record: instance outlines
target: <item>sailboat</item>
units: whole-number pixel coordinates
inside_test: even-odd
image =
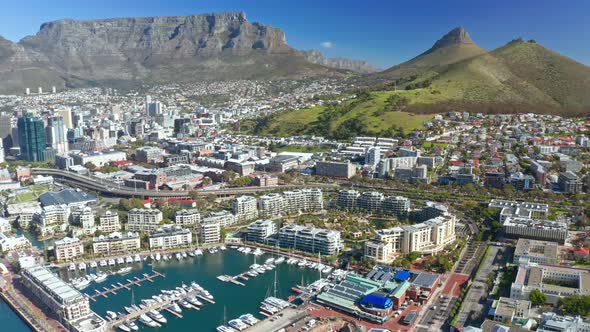
[[[219,332],[232,332],[236,331],[232,328],[225,325],[227,318],[226,308],[224,305],[224,313],[223,320],[223,324],[217,327],[216,330]]]

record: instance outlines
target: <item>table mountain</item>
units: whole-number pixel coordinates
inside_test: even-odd
[[[61,84],[79,85],[106,82],[141,82],[156,83],[192,81],[202,79],[288,77],[295,78],[340,75],[338,71],[312,63],[287,44],[284,32],[280,29],[258,23],[250,23],[243,12],[166,17],[121,18],[93,20],[78,20],[66,19],[43,23],[36,35],[26,37],[16,44],[4,40],[0,46],[0,64],[13,61],[12,69],[20,75],[35,68],[33,73],[54,73],[62,77]],[[32,87],[38,86],[33,76],[24,82]],[[2,82],[0,91],[10,89]],[[2,71],[0,78],[10,77]]]

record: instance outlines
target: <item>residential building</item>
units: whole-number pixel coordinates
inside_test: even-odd
[[[410,207],[410,201],[408,198],[400,196],[388,196],[383,199],[381,204],[384,215],[394,215],[399,219],[403,219],[407,218],[409,213]]]
[[[322,191],[316,188],[311,189],[307,189],[288,191],[283,192],[283,197],[284,201],[283,208],[284,213],[289,214],[311,211],[320,211],[323,207],[323,196]]]
[[[557,242],[543,241],[521,238],[520,238],[517,243],[513,259],[513,264],[526,263],[530,262],[545,265],[554,265],[558,264],[558,246]]]
[[[574,193],[582,191],[583,183],[581,179],[577,175],[571,171],[568,171],[559,173],[558,182],[561,191],[568,193]]]
[[[318,161],[315,165],[315,171],[316,175],[321,176],[343,178],[350,178],[354,176],[356,172],[356,168],[353,163],[347,162],[325,161]]]
[[[10,222],[8,219],[0,217],[0,233],[7,233],[11,231],[12,227]]]
[[[65,232],[67,228],[70,215],[70,210],[68,206],[64,204],[60,205],[55,205],[45,206],[39,211],[34,214],[32,222],[34,223],[40,235],[44,237],[55,234],[57,232]]]
[[[332,230],[301,226],[302,225],[288,225],[280,228],[278,238],[280,247],[291,248],[311,253],[320,253],[324,255],[334,255],[340,251],[342,247],[340,232]]]
[[[249,241],[261,243],[266,243],[269,237],[277,233],[277,226],[275,221],[269,220],[257,220],[249,225],[247,229],[246,236],[246,240]]]
[[[278,186],[278,177],[274,175],[266,174],[255,176],[252,182],[253,186],[266,187],[271,187]]]
[[[108,210],[99,216],[99,222],[98,229],[105,233],[110,233],[122,230],[121,229],[121,226],[118,213]]]
[[[140,249],[140,238],[138,233],[129,232],[127,233],[114,232],[108,235],[101,235],[93,239],[93,251],[95,255],[119,255],[134,252]]]
[[[94,229],[95,221],[95,216],[94,212],[91,207],[79,207],[73,210],[71,214],[72,224],[79,226],[85,229]]]
[[[374,168],[379,164],[381,156],[381,150],[379,146],[375,146],[373,147],[369,147],[365,156],[365,165]]]
[[[173,248],[183,247],[187,247],[191,246],[192,242],[192,235],[191,231],[180,226],[170,226],[166,227],[159,228],[149,236],[149,240],[150,250],[165,250]]]
[[[149,146],[146,146],[135,149],[135,160],[139,162],[152,163],[158,163],[163,162],[164,151],[157,147]]]
[[[84,247],[82,242],[77,238],[64,237],[63,239],[55,241],[54,246],[55,257],[57,261],[71,260],[84,254]]]
[[[23,270],[22,274],[23,282],[40,301],[43,304],[48,307],[53,314],[60,316],[67,321],[78,319],[91,314],[89,299],[75,288],[61,279],[47,268],[43,266],[35,266]]]
[[[64,122],[64,118],[60,116],[55,116],[48,119],[48,124],[46,128],[46,132],[47,144],[53,148],[57,154],[62,154],[68,152],[67,131]]]
[[[163,219],[163,215],[161,211],[156,209],[141,209],[133,208],[128,213],[128,217],[127,230],[133,232],[152,232],[159,228],[161,223]]]
[[[357,202],[359,195],[360,195],[358,191],[354,190],[341,190],[338,192],[337,205],[339,208],[349,210],[353,210],[357,208]]]
[[[223,211],[212,212],[205,218],[203,219],[203,223],[213,223],[215,222],[219,224],[221,228],[230,226],[236,223],[236,217],[230,212],[225,210],[221,210]]]
[[[251,196],[240,196],[231,200],[232,213],[236,216],[237,222],[242,222],[250,220],[257,218],[258,214],[257,205],[257,201],[255,197]]]
[[[525,320],[529,319],[530,315],[531,302],[527,300],[519,300],[503,297],[501,297],[497,300],[493,301],[492,307],[490,311],[490,315],[492,316],[494,321],[503,322],[511,322],[515,319]]]
[[[219,223],[214,221],[212,222],[205,222],[205,221],[199,225],[199,231],[201,239],[201,243],[205,244],[209,244],[218,243],[221,241],[221,227]]]
[[[362,211],[368,213],[380,213],[382,208],[381,204],[384,198],[383,194],[378,192],[364,192],[357,198],[357,208]]]
[[[284,197],[277,193],[270,193],[259,197],[258,206],[259,204],[259,213],[260,217],[269,218],[280,216],[284,214]]]
[[[9,236],[0,231],[0,252],[6,252],[23,249],[31,247],[31,243],[27,238],[22,235]]]
[[[200,213],[198,209],[183,209],[178,211],[177,210],[175,217],[175,222],[177,225],[188,226],[195,226],[195,225],[200,223],[201,219],[201,217]]]

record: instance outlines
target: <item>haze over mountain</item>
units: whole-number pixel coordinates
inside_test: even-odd
[[[336,70],[309,62],[303,55],[289,46],[282,30],[262,24],[247,21],[245,13],[221,13],[166,17],[120,18],[82,21],[67,19],[44,23],[36,35],[26,37],[16,44],[2,38],[0,46],[0,92],[20,92],[25,86],[34,87],[47,83],[58,86],[136,81],[153,83],[193,81],[199,79],[252,78],[297,78],[342,75]]]
[[[349,59],[339,57],[331,58],[327,58],[318,50],[309,50],[305,51],[301,51],[301,55],[302,53],[308,61],[328,67],[353,71],[353,72],[365,74],[369,73],[373,73],[379,71],[379,69],[370,64],[366,61]]]

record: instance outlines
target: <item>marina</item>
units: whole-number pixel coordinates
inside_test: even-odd
[[[251,249],[249,254],[244,254],[235,250],[218,250],[212,254],[206,249],[202,255],[188,255],[179,259],[172,253],[167,261],[162,254],[159,261],[148,256],[147,260],[131,265],[133,269],[128,275],[110,274],[105,284],[92,283],[81,292],[95,299],[90,302],[91,308],[100,315],[107,318],[107,310],[120,314],[110,323],[123,331],[132,330],[127,323],[134,321],[139,330],[149,330],[154,326],[160,331],[186,330],[199,326],[199,331],[216,331],[219,326],[231,327],[236,332],[240,326],[246,332],[252,327],[251,323],[262,326],[265,318],[270,315],[260,308],[266,299],[275,295],[274,287],[276,286],[276,297],[285,300],[292,294],[291,288],[302,283],[309,284],[319,278],[319,271],[294,264],[281,264],[273,265],[272,272],[262,273],[250,278],[244,271],[250,271],[253,264],[257,261],[263,263],[271,257],[276,261],[275,255],[267,254],[252,255],[256,251]],[[162,298],[165,290],[174,291],[181,284],[190,285],[195,282],[213,295],[214,299],[208,298],[202,294],[182,295],[174,299],[167,291],[168,300]],[[82,274],[94,273],[95,269],[87,267],[85,271],[68,271],[68,265],[59,272],[70,278],[78,277]],[[132,304],[133,298],[151,300],[147,305],[138,301],[139,312],[132,314],[125,310]],[[146,313],[152,310],[158,310],[167,320],[167,324],[158,323]],[[149,288],[129,283],[145,278],[145,274],[150,277]],[[230,279],[220,283],[222,275]],[[97,294],[106,292],[108,299]],[[116,266],[109,269],[114,272],[118,270]],[[102,271],[109,268],[98,268]],[[161,277],[155,273],[166,276]],[[243,280],[240,276],[248,278]],[[113,291],[107,292],[106,288]]]

